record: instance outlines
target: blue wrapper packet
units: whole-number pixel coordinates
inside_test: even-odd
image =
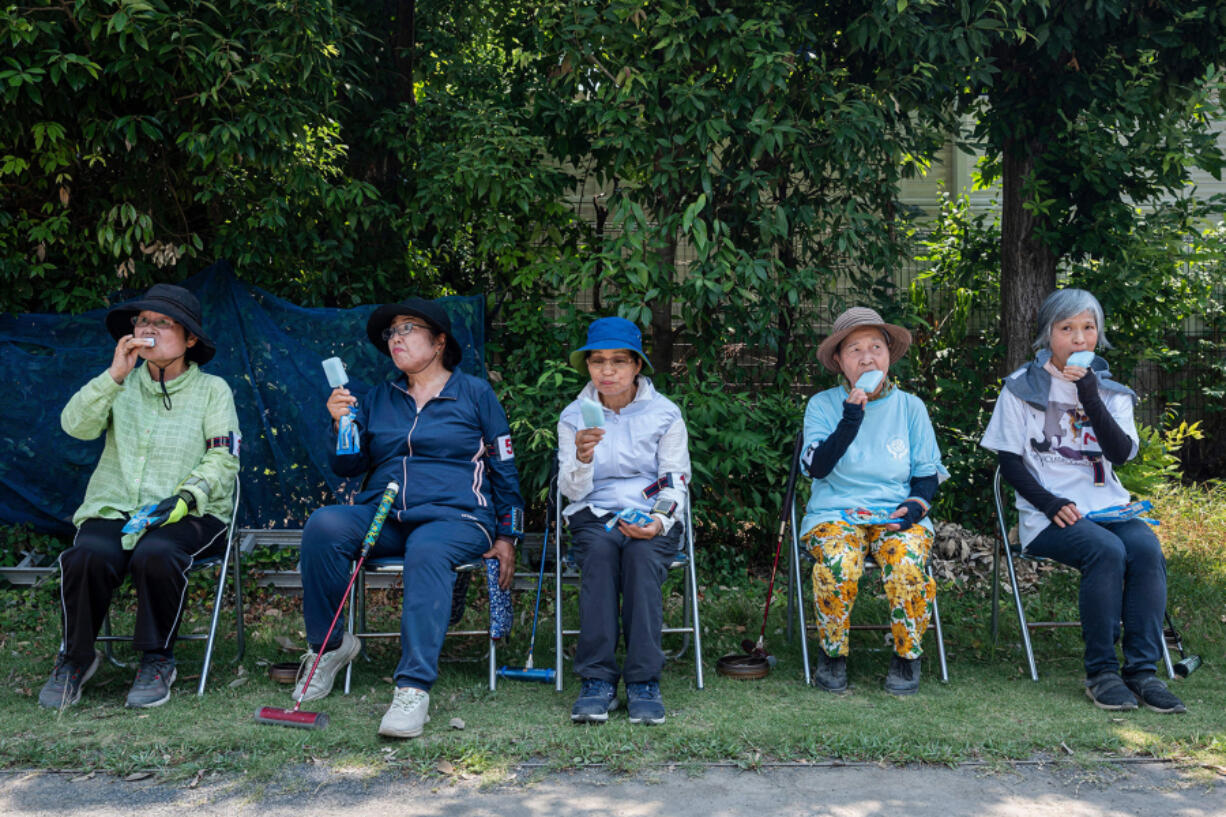
[[[603,427],[604,421],[604,411],[602,406],[598,403],[587,398],[580,398],[580,407],[583,420],[586,428],[594,428]]]
[[[1073,366],[1085,368],[1090,366],[1094,359],[1094,353],[1090,351],[1080,351],[1069,355],[1066,361],[1066,366]]]
[[[1142,500],[1124,505],[1113,506],[1084,514],[1085,518],[1093,521],[1111,523],[1127,521],[1136,518],[1153,526],[1159,526],[1160,521],[1140,516],[1153,509],[1152,503],[1148,500]]]
[[[122,533],[127,534],[139,533],[148,527],[152,516],[157,506],[157,502],[143,507],[136,511],[128,520],[122,528]]]
[[[877,525],[898,523],[899,519],[890,516],[896,508],[877,507],[873,508],[861,507],[841,510],[840,515],[844,521],[854,525]]]
[[[867,394],[871,394],[877,387],[884,377],[884,373],[879,370],[873,370],[863,373],[857,380],[854,387],[862,390]]]
[[[612,530],[618,525],[619,521],[625,521],[628,525],[643,526],[650,524],[653,520],[651,516],[643,511],[635,508],[629,508],[621,511],[610,518],[605,524],[606,530]]]

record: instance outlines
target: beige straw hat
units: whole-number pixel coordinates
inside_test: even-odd
[[[852,332],[863,327],[877,327],[885,333],[890,354],[890,364],[894,364],[904,356],[911,342],[911,333],[903,327],[886,323],[875,310],[863,307],[851,307],[836,318],[831,334],[820,344],[817,354],[819,361],[830,371],[837,374],[841,372],[835,358],[840,344]]]

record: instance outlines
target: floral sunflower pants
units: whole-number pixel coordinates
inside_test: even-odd
[[[831,657],[847,654],[850,620],[867,551],[881,568],[885,592],[891,608],[890,624],[895,653],[906,660],[922,656],[922,638],[930,622],[930,605],[935,599],[935,582],[924,570],[934,541],[932,533],[918,524],[905,531],[893,531],[884,526],[853,525],[840,521],[819,523],[803,536],[810,552],[816,560],[813,572],[816,620],[821,648]]]

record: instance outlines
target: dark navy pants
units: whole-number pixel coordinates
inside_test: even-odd
[[[1085,670],[1088,678],[1105,671],[1120,672],[1120,667],[1114,648],[1123,628],[1123,674],[1127,676],[1154,672],[1162,654],[1163,620],[1166,604],[1166,564],[1158,539],[1147,524],[1136,519],[1118,523],[1098,523],[1082,518],[1072,526],[1061,528],[1052,523],[1027,546],[1026,554],[1054,559],[1081,571],[1079,606],[1085,650]]]
[[[479,524],[461,519],[402,523],[389,516],[368,558],[403,557],[404,598],[401,619],[401,657],[394,675],[397,686],[412,686],[428,691],[438,676],[438,660],[449,621],[456,565],[475,559],[491,547],[492,540]],[[300,560],[303,588],[303,607],[308,642],[315,650],[321,646],[336,609],[340,605],[362,543],[374,515],[375,505],[324,506],[312,513],[304,530]],[[344,630],[342,619],[329,640],[329,647],[339,646]]]
[[[580,601],[580,631],[574,663],[575,672],[582,678],[603,680],[616,685],[621,677],[629,684],[658,680],[664,661],[662,646],[663,609],[661,590],[671,562],[677,554],[683,525],[678,521],[667,534],[644,540],[628,538],[615,529],[606,532],[603,521],[585,508],[571,515],[567,521],[572,540],[570,555],[581,570]],[[615,654],[620,635],[625,636],[625,667],[619,669]]]

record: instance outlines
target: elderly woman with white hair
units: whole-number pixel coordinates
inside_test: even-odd
[[[1166,565],[1158,539],[1142,519],[1092,520],[1099,512],[1129,503],[1130,497],[1112,469],[1136,455],[1139,441],[1132,413],[1138,396],[1129,388],[1113,380],[1105,360],[1094,354],[1096,348],[1110,348],[1105,336],[1103,311],[1095,296],[1083,290],[1068,288],[1051,293],[1039,310],[1035,358],[1007,377],[981,444],[997,452],[1001,476],[1016,490],[1020,538],[1025,554],[1053,559],[1080,570],[1079,604],[1085,650],[1086,693],[1096,706],[1110,710],[1131,710],[1141,704],[1162,713],[1185,712],[1184,704],[1155,675],[1161,653],[1166,595]],[[1122,627],[1123,673],[1115,649]]]

